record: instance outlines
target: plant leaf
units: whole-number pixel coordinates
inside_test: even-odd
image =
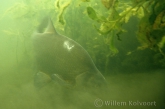
[[[95,11],[92,7],[87,7],[87,13],[89,17],[93,20],[96,20],[97,22],[98,18],[98,17]]]
[[[66,9],[70,4],[71,3],[68,3],[63,6],[61,11],[59,15],[59,21],[63,26],[65,23],[63,16],[64,13]]]

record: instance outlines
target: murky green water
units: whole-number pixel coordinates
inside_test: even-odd
[[[119,47],[119,53],[115,56],[109,58],[108,62],[106,57],[107,49],[104,44],[102,38],[92,26],[94,22],[86,17],[79,16],[84,14],[84,4],[75,3],[70,6],[66,12],[66,16],[64,16],[66,26],[61,25],[56,21],[55,26],[59,33],[67,36],[79,43],[89,52],[97,67],[105,77],[107,81],[107,87],[104,89],[95,90],[66,88],[52,82],[49,83],[39,90],[34,85],[34,76],[37,71],[36,64],[34,60],[31,43],[31,35],[35,30],[36,26],[49,10],[36,10],[39,9],[48,9],[49,6],[51,11],[55,13],[50,15],[55,19],[58,12],[51,10],[54,6],[45,1],[43,5],[40,0],[30,1],[25,0],[22,2],[18,1],[20,3],[24,10],[29,9],[28,5],[32,7],[26,15],[21,8],[17,10],[16,7],[10,10],[16,10],[15,14],[19,15],[15,18],[12,12],[8,12],[4,16],[5,10],[17,3],[17,1],[12,1],[0,1],[0,3],[4,5],[0,9],[1,16],[0,23],[0,108],[3,109],[70,109],[94,109],[98,108],[105,109],[164,109],[165,107],[165,71],[162,67],[156,66],[150,62],[148,58],[146,58],[153,54],[149,52],[139,52],[135,50],[138,44],[134,37],[137,27],[137,20],[130,21],[124,28],[127,28],[129,32],[120,37],[127,37],[129,39],[123,38],[121,43],[116,40],[114,41],[117,43],[116,47]],[[81,6],[83,7],[77,11],[73,8]],[[124,55],[131,51],[133,55]],[[64,0],[60,3],[65,3]],[[93,41],[97,39],[100,41]],[[51,1],[53,4],[55,1]],[[93,46],[99,44],[99,46]]]

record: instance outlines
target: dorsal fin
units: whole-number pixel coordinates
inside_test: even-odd
[[[45,32],[53,33],[57,33],[54,27],[52,20],[49,18],[48,20],[48,24],[46,29]]]
[[[58,34],[55,29],[52,21],[50,17],[45,17],[39,26],[38,25],[37,32],[42,33],[53,33]]]

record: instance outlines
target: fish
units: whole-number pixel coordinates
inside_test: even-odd
[[[52,18],[46,17],[41,23],[33,34],[32,37],[32,42],[35,60],[37,65],[37,72],[35,76],[34,82],[36,85],[43,86],[42,83],[46,84],[45,83],[49,80],[52,80],[57,83],[63,86],[72,87],[77,87],[81,86],[86,87],[99,87],[105,84],[106,84],[106,80],[104,76],[102,74],[96,67],[92,59],[86,50],[79,44],[77,42],[66,36],[59,34],[56,30],[51,19]],[[41,82],[43,78],[47,79],[42,82]]]

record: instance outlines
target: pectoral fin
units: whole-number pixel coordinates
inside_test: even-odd
[[[53,74],[52,76],[52,80],[56,83],[60,84],[62,86],[67,87],[71,87],[71,84],[68,83],[64,80],[57,74]]]
[[[87,83],[89,79],[89,77],[92,75],[88,72],[85,72],[81,74],[76,77],[76,86],[85,86]]]
[[[94,88],[100,88],[104,86],[106,86],[106,81],[104,77],[103,77],[101,73],[97,72],[99,73],[91,73],[88,71],[86,72],[85,72],[81,74],[76,77],[76,86],[79,87]]]
[[[34,86],[38,88],[41,88],[51,81],[51,77],[43,72],[39,72],[35,74],[34,79]]]

